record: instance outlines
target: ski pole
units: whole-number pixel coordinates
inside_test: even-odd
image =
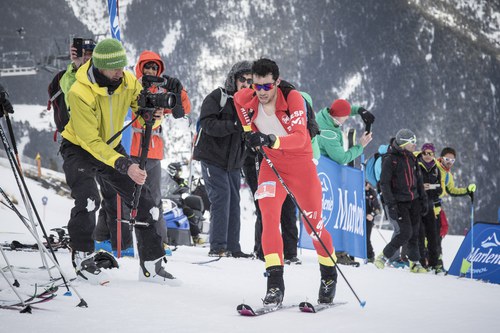
[[[320,238],[320,237],[304,212],[299,205],[295,197],[283,180],[272,162],[267,155],[263,149],[259,149],[264,158],[275,174],[294,204],[297,208],[304,219],[313,232],[316,238],[330,258],[341,275],[358,301],[361,307],[363,307],[366,305],[366,301],[362,301],[358,296],[337,264],[332,255],[328,250],[326,246]]]
[[[6,121],[9,133],[12,146],[13,149],[16,157],[17,163],[18,164],[20,169],[21,169],[21,164],[20,160],[16,143],[15,138],[13,132],[12,125],[9,114],[8,112],[4,110],[4,114]]]
[[[470,194],[471,201],[470,218],[470,222],[471,242],[471,253],[473,253],[474,235],[474,231],[473,227],[474,221],[474,194],[472,191]],[[470,269],[471,275],[471,279],[473,279],[473,268],[474,256],[471,256],[471,265]]]
[[[47,233],[39,215],[20,168],[14,161],[12,150],[8,143],[2,126],[0,124],[0,136],[7,154],[18,186],[31,222],[33,230],[30,231],[38,244],[45,251],[40,251],[42,262],[47,268],[48,276],[52,278],[50,268],[44,255],[49,253],[45,248],[39,238],[33,216],[32,215],[32,210],[34,212],[44,237],[47,242],[52,258],[49,257],[58,269],[67,290],[68,295],[70,292],[69,285],[59,266],[59,263],[56,256]],[[29,200],[29,204],[26,200],[24,192]],[[86,303],[81,298],[82,302],[80,304]],[[20,180],[23,185],[21,187]]]
[[[6,200],[12,210],[18,215],[25,226],[34,238],[38,246],[39,251],[43,252],[53,263],[56,268],[59,272],[64,283],[68,291],[65,295],[70,295],[69,290],[70,286],[80,300],[80,302],[76,307],[88,307],[88,305],[78,292],[75,287],[70,283],[72,282],[67,281],[66,277],[56,259],[55,256],[50,256],[46,247],[42,243],[39,238],[36,237],[36,231],[31,229],[26,220],[8,197],[0,186],[0,191]],[[48,242],[49,248],[52,249],[51,245],[49,240]]]

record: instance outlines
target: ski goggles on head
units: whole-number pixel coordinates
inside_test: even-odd
[[[443,160],[448,163],[452,163],[451,164],[455,163],[455,159],[446,157],[443,157]]]
[[[241,83],[247,82],[246,83],[251,86],[253,82],[253,79],[248,79],[242,76],[238,77],[237,80]]]
[[[417,137],[413,136],[412,137],[408,139],[404,139],[402,138],[398,140],[405,142],[402,144],[398,146],[403,147],[409,144],[416,144],[416,138]]]
[[[254,83],[252,85],[252,89],[257,90],[255,91],[260,91],[262,88],[264,91],[268,91],[274,88],[275,84],[275,83],[258,84]]]

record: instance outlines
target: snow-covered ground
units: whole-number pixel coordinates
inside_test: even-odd
[[[120,268],[108,271],[112,282],[106,286],[94,286],[79,282],[73,284],[88,303],[89,308],[76,308],[79,301],[76,296],[65,296],[62,288],[54,300],[34,306],[32,314],[22,314],[14,310],[0,309],[0,332],[104,332],[255,332],[264,331],[309,332],[329,330],[339,332],[420,332],[424,331],[435,332],[445,331],[464,332],[484,330],[495,331],[497,306],[500,298],[500,286],[448,276],[436,276],[432,274],[412,274],[407,271],[390,268],[379,270],[370,264],[355,268],[340,265],[342,271],[360,298],[366,301],[366,307],[361,308],[345,281],[339,276],[336,300],[347,301],[347,305],[315,314],[303,314],[294,308],[255,318],[240,317],[236,311],[236,305],[242,302],[258,306],[265,292],[264,264],[257,260],[226,258],[208,265],[197,265],[192,263],[207,259],[208,248],[192,247],[179,247],[170,258],[166,268],[184,282],[179,288],[138,282],[139,265],[136,259],[128,258],[119,259]],[[303,265],[287,266],[285,272],[286,293],[284,303],[291,304],[307,299],[315,303],[319,281],[319,271],[314,252],[304,249],[300,255]],[[65,225],[72,203],[69,199],[57,196],[53,191],[39,186],[28,178],[27,183],[46,229]],[[0,241],[20,241],[33,242],[22,222],[10,209],[0,204]],[[18,209],[26,214],[11,171],[5,159],[0,159],[1,188],[19,201]],[[36,267],[41,266],[38,253],[17,252],[6,252],[12,265]],[[253,246],[253,217],[248,213],[242,220],[241,241],[243,250],[249,252]],[[33,290],[33,283],[47,280],[46,272],[16,273],[23,291],[27,294]],[[444,261],[449,266],[463,238],[459,236],[447,236],[444,240]],[[57,257],[67,275],[75,277],[67,251],[57,251]],[[0,299],[15,299],[4,280],[0,278]],[[385,241],[375,229],[372,238],[377,253],[381,251]],[[242,189],[242,206],[248,211],[252,207],[248,189]],[[48,198],[46,206],[41,205],[44,195]],[[381,230],[387,240],[391,232]],[[5,266],[3,258],[0,263]]]

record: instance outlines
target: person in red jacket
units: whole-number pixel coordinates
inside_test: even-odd
[[[162,134],[161,120],[167,115],[172,114],[176,119],[190,113],[191,109],[190,101],[187,92],[177,78],[168,76],[164,76],[167,85],[159,87],[153,84],[149,89],[151,93],[174,93],[180,96],[180,101],[173,110],[169,109],[156,109],[155,114],[156,118],[148,151],[146,169],[148,176],[146,180],[146,185],[150,187],[153,197],[158,207],[162,207],[161,196],[161,161],[164,157],[164,140]],[[137,63],[135,67],[136,77],[142,85],[143,76],[147,75],[160,77],[163,73],[165,69],[165,65],[160,56],[153,51],[145,50],[140,55]],[[143,135],[145,128],[143,122],[138,119],[132,125],[132,129],[133,133],[130,154],[131,157],[139,160],[141,153],[141,147]],[[163,214],[159,214],[161,223],[157,223],[159,233],[161,234],[164,244],[167,244],[167,233],[165,224],[163,220]]]
[[[280,82],[279,68],[275,62],[269,59],[262,58],[254,62],[252,66],[253,89],[243,89],[236,93],[234,100],[237,112],[247,135],[247,140],[249,145],[266,153],[283,180],[295,197],[300,207],[305,213],[327,250],[324,249],[316,237],[312,237],[314,246],[317,252],[321,271],[321,282],[318,303],[331,303],[335,295],[337,276],[333,244],[330,234],[323,228],[322,217],[322,190],[313,159],[312,145],[306,122],[306,112],[301,94],[295,90],[290,91],[286,99],[278,86]],[[283,277],[284,260],[283,255],[283,243],[279,227],[282,204],[288,194],[266,160],[261,163],[258,179],[258,186],[255,196],[261,210],[263,227],[262,238],[262,245],[265,261],[267,281],[267,291],[263,302],[265,306],[270,305],[274,306],[282,303],[285,289]],[[307,232],[313,236],[312,230],[308,223],[304,222]]]

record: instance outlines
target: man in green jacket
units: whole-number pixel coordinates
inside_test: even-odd
[[[95,180],[101,185],[101,190],[119,193],[127,207],[132,208],[135,186],[144,184],[147,176],[146,171],[141,169],[126,153],[121,143],[121,135],[108,144],[109,139],[122,128],[129,106],[135,114],[139,108],[137,100],[142,88],[140,84],[132,73],[122,70],[127,64],[126,52],[120,42],[114,39],[103,39],[95,48],[91,59],[77,70],[76,79],[68,94],[68,100],[71,111],[71,117],[62,134],[61,153],[64,160],[63,169],[75,203],[68,225],[71,242],[73,264],[79,279],[96,284],[107,283],[103,273],[94,260],[95,255],[92,237],[96,221],[95,211],[100,207],[100,195]],[[163,268],[164,252],[160,235],[156,231],[155,225],[161,210],[155,204],[148,186],[142,186],[138,204],[136,220],[145,224],[135,228],[137,237],[141,270],[139,276],[140,280],[164,284],[176,284],[174,277]]]
[[[362,107],[353,105],[352,107],[345,99],[337,99],[332,104],[330,108],[322,108],[316,115],[316,120],[321,131],[320,135],[316,136],[321,155],[323,155],[342,165],[347,164],[361,155],[364,149],[372,139],[372,133],[365,132],[360,139],[360,143],[355,145],[347,150],[344,149],[344,145],[341,127],[346,120],[351,116],[359,114],[366,123],[373,123],[375,117],[368,111]]]
[[[360,139],[360,143],[353,146],[346,150],[344,148],[343,137],[341,127],[346,120],[351,116],[359,114],[367,125],[374,122],[375,117],[367,110],[359,106],[351,106],[345,99],[337,99],[332,104],[330,108],[322,108],[316,115],[316,120],[319,126],[321,132],[315,138],[321,154],[342,165],[348,164],[363,153],[363,149],[372,139],[372,133],[365,132]],[[341,264],[358,266],[358,265],[346,252],[340,251],[336,251],[337,263]]]

